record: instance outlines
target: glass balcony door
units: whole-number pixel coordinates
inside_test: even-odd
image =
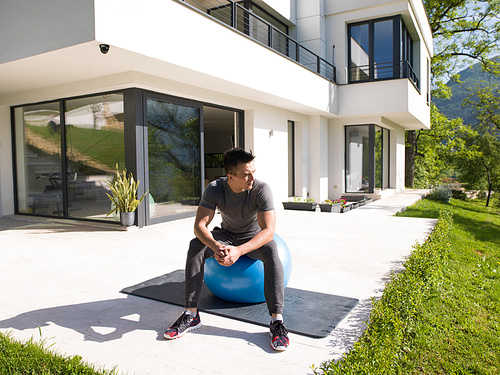
[[[389,18],[391,19],[372,20],[355,24],[349,25],[349,82],[359,82],[386,79],[391,79],[400,78],[399,65],[399,35],[397,32],[400,21],[399,17]]]

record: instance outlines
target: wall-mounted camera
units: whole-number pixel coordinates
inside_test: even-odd
[[[103,54],[107,54],[110,48],[111,47],[107,44],[101,44],[99,45],[100,51]]]

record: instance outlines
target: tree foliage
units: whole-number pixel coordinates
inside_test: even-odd
[[[441,113],[434,104],[431,104],[431,130],[416,131],[417,136],[415,148],[415,154],[420,157],[415,159],[415,187],[420,188],[426,188],[432,185],[438,184],[441,177],[454,163],[454,158],[459,156],[465,160],[475,155],[475,148],[469,148],[465,140],[471,138],[475,133],[471,128],[463,124],[461,119],[450,119]]]
[[[434,41],[434,53],[431,67],[434,96],[449,96],[449,91],[445,84],[448,79],[456,77],[456,72],[477,62],[481,63],[484,69],[494,74],[500,74],[500,66],[498,62],[490,59],[498,52],[500,37],[500,0],[424,0],[424,5],[426,9]]]
[[[478,84],[475,89],[471,90],[471,94],[464,100],[464,105],[471,107],[473,113],[478,121],[475,125],[481,132],[500,135],[500,88],[498,84],[483,86]]]
[[[465,142],[465,147],[475,151],[465,154],[458,154],[454,160],[457,169],[460,173],[461,181],[465,182],[468,189],[487,190],[487,195],[486,206],[490,206],[489,205],[493,190],[500,188],[500,143],[497,138],[488,132],[480,133],[475,132],[464,138]]]
[[[424,0],[434,43],[434,53],[431,63],[432,96],[437,97],[449,97],[451,93],[446,83],[449,79],[460,80],[456,72],[473,63],[480,62],[484,70],[496,75],[500,75],[500,65],[497,60],[491,58],[499,51],[500,33],[500,0]],[[429,174],[434,178],[436,174],[443,172],[445,158],[438,160],[442,154],[443,150],[452,150],[460,141],[459,133],[468,131],[463,127],[458,134],[452,134],[458,124],[450,120],[445,120],[443,114],[438,115],[435,107],[431,111],[431,129],[422,131],[408,131],[407,142],[407,159],[414,160],[414,168],[406,168],[406,186],[415,187],[414,180],[418,181],[417,186],[427,182]],[[427,178],[421,179],[425,173]]]

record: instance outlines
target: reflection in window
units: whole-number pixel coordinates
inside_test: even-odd
[[[369,24],[361,24],[363,25],[351,26],[350,31],[351,38],[350,45],[351,50],[350,61],[350,67],[351,81],[357,81],[368,80],[370,76],[369,69],[370,60],[369,57]]]
[[[59,102],[14,108],[15,124],[18,212],[25,213],[34,213],[39,215],[62,216],[63,210],[61,163],[61,136]]]
[[[375,188],[378,189],[382,188],[382,148],[383,144],[382,129],[376,126],[375,129]]]
[[[390,157],[390,153],[389,149],[390,145],[389,130],[383,129],[383,136],[382,159],[383,159],[382,166],[382,188],[384,189],[390,187],[389,174],[390,170],[389,167]]]
[[[65,101],[65,126],[67,169],[68,209],[70,217],[81,218],[116,220],[117,216],[105,216],[111,209],[111,203],[106,194],[110,192],[105,180],[111,180],[117,167],[121,171],[125,166],[124,145],[123,98],[122,94],[111,94]]]
[[[111,209],[111,204],[105,192],[109,192],[105,180],[111,178],[117,164],[120,169],[124,168],[124,143],[123,98],[121,94],[111,94],[72,100],[18,107],[14,109],[16,149],[17,197],[18,202],[17,211],[21,213],[33,213],[39,215],[72,217],[105,220],[114,220],[113,217],[104,217]],[[64,123],[61,119],[60,107],[65,106]],[[60,143],[64,136],[65,143]]]
[[[384,189],[389,187],[389,131],[380,127],[375,126],[375,188],[380,189]]]
[[[390,159],[389,148],[389,131],[378,126],[373,125],[346,126],[346,192],[368,192],[372,193],[374,189],[382,189],[389,188],[389,163]]]
[[[363,125],[361,126],[350,126],[346,127],[346,192],[368,192],[369,190],[369,135],[369,125]]]
[[[353,82],[386,79],[391,79],[400,78],[401,74],[398,60],[400,55],[401,43],[397,40],[398,36],[394,32],[395,26],[401,22],[400,17],[395,17],[390,19],[376,20],[372,20],[349,26],[349,82]]]
[[[394,66],[393,55],[393,46],[394,42],[393,31],[393,20],[384,20],[386,21],[374,22],[373,27],[373,59],[374,79],[393,78],[394,74],[393,70]]]
[[[154,218],[183,213],[196,210],[201,196],[200,141],[199,129],[200,123],[200,108],[155,100],[147,99],[148,145],[149,183],[150,202],[149,209],[149,218]]]

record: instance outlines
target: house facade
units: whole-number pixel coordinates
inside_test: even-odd
[[[257,177],[272,186],[276,207],[291,196],[310,197],[318,201],[356,194],[371,195],[378,199],[404,189],[405,130],[430,128],[429,83],[432,37],[422,0],[246,0],[242,1],[212,0],[57,0],[43,1],[3,2],[0,25],[0,216],[14,214],[39,215],[88,220],[113,221],[107,185],[117,167],[133,173],[140,180],[139,193],[150,192],[136,214],[136,224],[142,226],[193,215],[206,183],[224,174],[220,155],[230,147],[242,147],[256,154]]]

